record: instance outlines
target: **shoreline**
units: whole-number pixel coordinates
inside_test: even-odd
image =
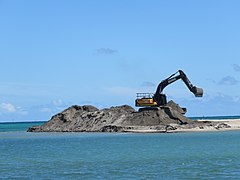
[[[235,131],[240,131],[240,119],[238,120],[210,120],[212,121],[206,120],[194,120],[196,121],[194,125],[192,124],[181,125],[177,124],[170,124],[163,126],[125,126],[119,127],[122,129],[118,131],[27,131],[29,132],[33,132],[37,133],[42,132],[53,132],[70,133],[74,132],[79,133],[144,133],[148,134],[153,133],[186,133],[203,132],[201,133],[208,132],[214,132]],[[118,126],[113,126],[114,128],[118,128]]]

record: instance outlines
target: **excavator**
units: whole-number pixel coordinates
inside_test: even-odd
[[[193,85],[192,84],[186,75],[182,70],[178,70],[178,71],[162,81],[161,81],[156,90],[155,94],[151,93],[137,93],[137,98],[135,101],[135,106],[138,107],[144,107],[139,109],[139,112],[146,110],[157,110],[163,108],[167,105],[167,100],[166,95],[162,93],[165,87],[180,79],[183,81],[188,88],[195,96],[196,97],[202,97],[203,95],[203,89],[201,88],[199,88]],[[186,108],[182,108],[183,110],[183,114],[187,113],[186,112]]]

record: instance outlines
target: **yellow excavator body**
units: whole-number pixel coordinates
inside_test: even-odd
[[[136,99],[136,105],[137,107],[150,106],[155,106],[158,104],[152,99],[154,98],[142,98],[140,99]]]
[[[157,106],[157,102],[155,102],[153,98],[153,94],[151,93],[137,93],[137,99],[135,101],[135,106],[138,107],[150,107]]]

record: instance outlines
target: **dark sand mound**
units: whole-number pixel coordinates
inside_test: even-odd
[[[182,115],[182,108],[172,101],[170,101],[167,106],[157,111],[150,110],[148,111],[138,112],[130,106],[126,105],[108,108],[100,110],[93,106],[89,105],[80,106],[74,105],[63,111],[55,115],[47,122],[41,126],[37,126],[29,128],[27,132],[122,132],[126,131],[143,129],[164,130],[171,129],[173,123],[175,126],[182,125],[189,125],[193,126],[195,122]]]

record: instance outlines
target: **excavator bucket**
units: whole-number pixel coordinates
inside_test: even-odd
[[[194,93],[195,97],[202,97],[203,95],[203,89],[202,88],[194,87]]]

